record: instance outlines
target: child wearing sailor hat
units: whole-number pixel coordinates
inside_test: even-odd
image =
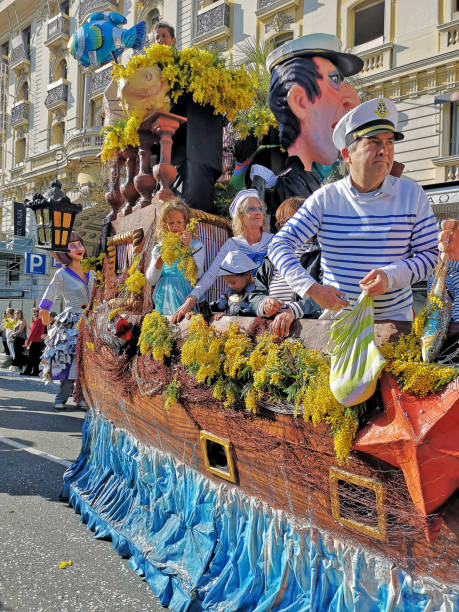
[[[228,285],[230,290],[222,295],[219,300],[210,303],[210,311],[220,313],[215,316],[216,321],[225,315],[236,316],[256,316],[252,307],[249,301],[249,296],[254,287],[254,279],[252,275],[254,268],[254,263],[248,256],[241,252],[237,251],[230,251],[225,257],[221,263],[218,275],[222,277]]]

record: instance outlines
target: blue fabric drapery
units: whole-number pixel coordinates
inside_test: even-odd
[[[65,474],[62,493],[97,537],[110,537],[118,554],[129,559],[130,567],[145,579],[162,604],[177,612],[205,610],[298,612],[315,611],[412,611],[433,610],[447,612],[459,609],[459,593],[450,585],[442,585],[429,578],[414,578],[388,560],[335,539],[317,528],[298,525],[286,515],[226,484],[215,485],[200,473],[156,449],[144,446],[124,431],[115,428],[99,414],[91,409],[84,423],[81,455]]]

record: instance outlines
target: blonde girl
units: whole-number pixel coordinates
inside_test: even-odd
[[[179,199],[175,199],[164,202],[157,221],[155,234],[159,243],[153,248],[150,263],[146,273],[147,281],[154,287],[153,298],[156,310],[165,315],[172,315],[192,291],[192,287],[182,271],[178,269],[179,259],[170,265],[166,264],[161,257],[161,246],[167,232],[178,234],[181,242],[184,246],[191,248],[191,252],[198,271],[198,279],[202,275],[204,263],[204,247],[201,241],[193,238],[190,232],[186,228],[192,217],[190,209],[185,202]]]

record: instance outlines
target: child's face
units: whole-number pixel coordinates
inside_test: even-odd
[[[251,277],[250,273],[240,275],[226,275],[222,277],[229,286],[231,290],[238,292],[242,291],[244,289],[249,285],[251,281]]]
[[[167,214],[166,219],[166,224],[168,231],[175,233],[180,233],[184,232],[186,227],[185,220],[183,215],[180,211],[176,210],[172,210]]]

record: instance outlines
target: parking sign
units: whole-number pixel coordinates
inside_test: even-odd
[[[25,255],[25,274],[31,274],[46,275],[46,254],[30,253],[26,252]]]

